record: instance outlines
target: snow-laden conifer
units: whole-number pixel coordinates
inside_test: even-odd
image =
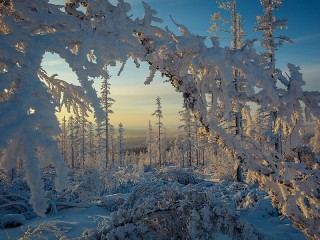
[[[148,128],[146,132],[146,139],[147,151],[148,155],[149,165],[152,165],[152,160],[155,156],[155,145],[154,134],[152,126],[150,119],[148,123]]]
[[[112,112],[111,107],[115,101],[115,100],[110,97],[110,84],[108,81],[108,79],[104,79],[102,83],[101,90],[101,103],[103,108],[105,112],[105,158],[105,166],[107,170],[109,163],[110,150],[109,141],[109,114],[113,113],[113,110]]]
[[[158,129],[157,134],[158,155],[159,166],[160,165],[161,166],[163,162],[163,148],[162,144],[163,138],[162,140],[163,130],[163,124],[161,120],[162,117],[163,119],[161,103],[161,98],[158,96],[156,99],[156,107],[157,107],[155,111],[152,115],[157,117],[157,122],[156,124]]]
[[[118,128],[118,162],[119,166],[123,167],[124,165],[125,156],[125,152],[124,135],[124,131],[125,131],[124,127],[122,123],[119,123]]]

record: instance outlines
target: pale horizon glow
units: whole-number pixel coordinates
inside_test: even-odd
[[[132,61],[128,61],[127,65],[121,75],[117,76],[119,69],[119,65],[109,70],[112,77],[111,77],[109,81],[111,85],[110,93],[110,97],[116,100],[111,109],[114,113],[109,115],[111,124],[113,124],[116,128],[120,122],[123,123],[124,127],[133,130],[141,130],[145,131],[148,125],[149,119],[154,125],[157,120],[155,116],[151,116],[156,109],[156,97],[160,96],[162,105],[163,115],[164,116],[162,120],[169,134],[171,134],[177,131],[180,124],[180,117],[178,112],[182,110],[183,99],[181,93],[176,92],[169,82],[164,82],[166,79],[156,75],[155,80],[148,85],[144,84],[145,79],[148,74],[148,70],[145,63],[140,68],[136,68]],[[57,63],[62,67],[58,60],[47,60],[47,58],[58,56],[47,55],[43,63],[45,69],[49,75],[53,74],[50,63],[52,62]],[[79,83],[76,79],[76,75],[72,76],[72,72],[66,71],[57,77],[63,79],[71,79],[68,82],[78,85]],[[61,121],[65,115],[67,119],[73,113],[67,113],[66,108],[56,115],[60,121]],[[101,86],[101,79],[96,79],[94,83],[94,87],[98,92],[98,96]],[[94,122],[93,114],[90,114],[89,121]]]

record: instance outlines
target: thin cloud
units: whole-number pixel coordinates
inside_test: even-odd
[[[318,76],[320,76],[320,64],[315,64],[317,63],[313,64],[301,65],[301,71],[305,73],[317,73]]]
[[[318,34],[316,34],[308,35],[296,38],[293,39],[294,43],[298,43],[305,42],[309,41],[316,40],[320,39],[320,33]]]

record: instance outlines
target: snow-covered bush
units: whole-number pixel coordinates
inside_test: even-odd
[[[21,240],[40,239],[48,239],[47,235],[50,235],[56,239],[65,239],[62,235],[70,229],[67,227],[58,227],[56,223],[54,222],[45,222],[43,223],[42,223],[36,227],[28,226],[25,232],[23,238],[22,236]]]
[[[235,179],[236,175],[236,161],[234,156],[229,152],[222,149],[218,149],[214,151],[213,149],[206,149],[206,157],[209,161],[209,162],[205,169],[204,169],[206,173],[214,174],[215,179],[227,180],[231,180]]]
[[[120,193],[122,194],[131,193],[134,185],[135,184],[131,182],[123,183],[116,183],[116,181],[113,183],[115,183],[114,186],[109,185],[109,187],[105,190],[104,194],[115,194]]]
[[[88,203],[94,200],[101,195],[101,193],[103,189],[103,182],[99,174],[95,173],[96,174],[91,174],[86,176],[83,181],[76,186],[73,190],[73,192],[78,198],[79,202],[84,202]]]
[[[70,177],[73,181],[67,189],[62,193],[53,197],[56,201],[68,203],[68,202],[79,203],[90,203],[99,199],[104,189],[104,182],[102,176],[97,172],[93,172],[89,171],[87,174],[80,170],[80,175],[74,175]]]
[[[238,216],[232,207],[221,201],[210,195],[210,191],[206,191],[199,186],[191,185],[186,186],[178,183],[159,180],[149,182],[142,182],[137,184],[127,201],[121,206],[119,210],[111,215],[111,222],[99,231],[99,239],[216,239],[219,233],[227,235],[233,239],[261,239],[262,235],[255,230],[252,226]]]
[[[105,208],[106,209],[111,212],[117,211],[118,210],[120,206],[122,206],[125,201],[127,198],[128,197],[124,194],[113,194],[115,195],[111,195],[104,197],[100,198],[99,202],[98,200],[98,205]]]
[[[0,229],[3,228],[12,228],[20,226],[24,224],[25,220],[26,220],[24,215],[20,214],[5,214],[7,215],[0,216]]]
[[[103,175],[104,181],[104,185],[105,193],[109,194],[120,193],[127,193],[131,192],[133,184],[133,183],[138,181],[143,173],[143,169],[136,165],[128,165],[130,166],[121,167],[117,167],[115,166],[110,169],[105,173]]]
[[[35,217],[36,215],[32,207],[29,203],[30,191],[28,184],[20,179],[16,179],[12,182],[8,183],[0,181],[0,227],[11,227],[21,225],[23,224],[24,220],[28,220]]]
[[[165,181],[176,182],[177,182],[183,185],[194,184],[195,184],[199,181],[196,180],[191,172],[185,169],[177,168],[168,168],[163,170],[158,174],[156,176],[157,178]]]
[[[244,211],[252,210],[254,211],[258,211],[255,209],[262,209],[261,213],[262,212],[271,216],[280,216],[280,214],[277,209],[272,206],[271,200],[267,193],[263,191],[256,188],[256,186],[250,186],[252,187],[247,186],[247,188],[235,194],[235,198],[237,210]]]

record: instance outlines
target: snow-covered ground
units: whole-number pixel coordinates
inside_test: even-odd
[[[51,196],[57,207],[65,206],[56,213],[52,211],[43,218],[37,217],[25,220],[23,226],[12,228],[0,229],[0,240],[23,238],[28,239],[38,239],[42,236],[52,239],[58,239],[62,236],[66,239],[74,239],[82,236],[82,239],[178,239],[249,239],[300,240],[305,238],[302,233],[293,228],[289,220],[280,216],[276,209],[272,207],[269,197],[263,192],[251,186],[232,181],[217,182],[211,174],[204,174],[199,171],[193,171],[175,167],[169,167],[160,169],[150,169],[146,172],[133,168],[114,170],[108,174],[102,173],[91,173],[71,177],[76,182],[62,195]],[[8,213],[2,210],[1,214]],[[70,207],[72,204],[77,207]]]
[[[98,206],[86,208],[71,208],[62,210],[57,213],[59,214],[48,214],[45,218],[37,217],[32,219],[25,222],[24,226],[13,228],[4,229],[0,229],[0,239],[6,240],[10,240],[22,238],[28,230],[28,226],[31,226],[31,232],[36,232],[40,233],[45,236],[50,240],[58,239],[58,236],[56,235],[59,231],[56,230],[55,227],[61,229],[62,235],[68,238],[75,238],[80,236],[84,231],[96,228],[103,220],[107,219],[110,215],[110,211]],[[32,239],[36,239],[36,236],[32,238]],[[52,232],[48,231],[52,230]]]

